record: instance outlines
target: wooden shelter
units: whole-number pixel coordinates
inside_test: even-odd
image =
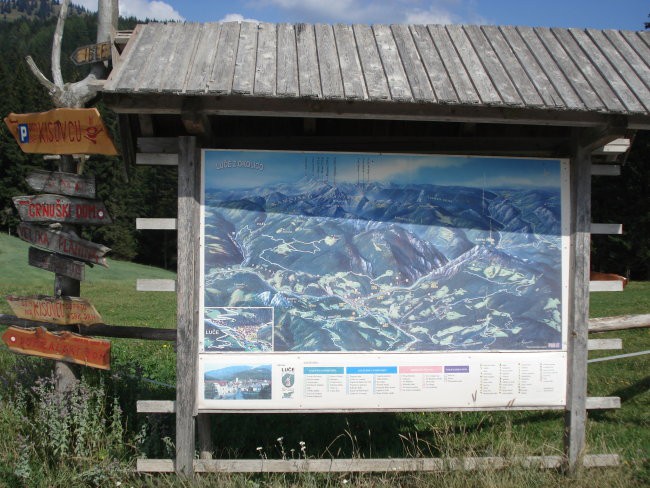
[[[138,164],[162,164],[179,166],[179,205],[177,221],[141,222],[141,228],[178,228],[178,278],[176,283],[142,283],[142,289],[174,289],[178,295],[177,402],[148,408],[177,412],[176,462],[140,464],[142,470],[174,470],[185,474],[198,470],[281,470],[356,469],[361,465],[344,460],[340,465],[290,461],[274,467],[247,467],[217,460],[193,462],[195,440],[194,365],[197,349],[198,224],[200,148],[264,149],[399,152],[570,158],[571,218],[569,325],[565,457],[538,461],[548,465],[565,464],[572,473],[584,464],[596,465],[616,461],[615,457],[584,456],[586,408],[616,405],[616,399],[587,399],[587,339],[590,233],[619,231],[620,226],[596,226],[590,222],[591,174],[617,174],[611,166],[593,165],[597,158],[611,161],[630,146],[623,141],[637,130],[650,130],[650,32],[457,25],[332,25],[245,23],[171,24],[140,25],[131,33],[119,33],[113,41],[123,50],[102,90],[107,106],[119,113],[124,158]],[[397,469],[436,469],[437,463],[415,463],[406,459]],[[387,469],[385,463],[367,469]]]

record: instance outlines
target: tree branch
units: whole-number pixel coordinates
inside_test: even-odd
[[[64,26],[67,16],[69,1],[71,0],[64,0],[61,4],[59,15],[53,39],[52,51],[51,58],[52,72],[54,84],[60,88],[63,88],[64,84],[61,69],[61,64],[60,60],[61,56],[61,49]]]
[[[44,86],[50,95],[54,98],[58,97],[62,91],[58,86],[53,83],[43,74],[34,61],[30,55],[26,56],[26,61],[30,69],[39,82]]]

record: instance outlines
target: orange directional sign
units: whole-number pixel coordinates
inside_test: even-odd
[[[4,120],[7,126],[23,151],[27,153],[50,154],[91,154],[118,155],[117,150],[104,125],[97,109],[93,108],[59,108],[47,112],[23,114],[9,114]]]
[[[64,297],[58,298],[40,295],[23,297],[10,295],[6,297],[9,304],[15,315],[20,318],[30,320],[64,325],[77,324],[90,325],[98,323],[102,323],[102,318],[94,307],[88,300],[77,297]]]
[[[28,330],[13,327],[9,327],[2,336],[2,340],[10,350],[18,353],[56,359],[106,370],[110,369],[110,353],[111,345],[109,341],[87,338],[69,332],[55,333],[49,332],[43,328]]]
[[[80,65],[104,61],[111,59],[111,42],[104,42],[96,44],[83,46],[76,49],[71,55],[71,59],[76,65]]]

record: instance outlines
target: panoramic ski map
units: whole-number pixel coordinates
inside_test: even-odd
[[[208,352],[373,352],[516,350],[560,350],[562,346],[562,160],[546,160],[409,155],[243,151],[206,151],[204,156],[203,351]]]

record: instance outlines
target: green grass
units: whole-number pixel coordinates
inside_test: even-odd
[[[283,437],[286,450],[299,449],[299,441],[306,442],[309,457],[344,457],[463,456],[561,454],[562,448],[563,416],[561,412],[530,412],[323,414],[318,415],[224,414],[211,416],[216,457],[257,458],[259,446],[269,458],[281,457],[276,438]],[[313,475],[221,475],[217,478],[201,477],[193,484],[186,484],[171,476],[136,476],[123,481],[130,486],[240,486],[244,487],[297,486],[342,486],[346,480],[355,486],[471,486],[500,487],[517,486],[626,487],[650,485],[650,375],[650,355],[590,364],[588,394],[592,396],[621,396],[622,408],[616,411],[590,411],[587,436],[587,453],[617,452],[623,456],[624,466],[615,469],[590,470],[581,481],[567,480],[556,472],[518,469],[477,475],[454,473],[439,474]],[[126,340],[113,340],[113,369],[111,373],[93,371],[90,376],[106,382],[108,391],[120,398],[131,443],[136,432],[144,425],[148,427],[151,446],[137,448],[151,456],[165,456],[163,437],[173,438],[173,416],[137,416],[134,410],[135,399],[175,398],[173,389],[143,383],[140,378],[148,378],[171,384],[175,382],[175,355],[169,343]],[[171,293],[144,293],[135,291],[136,278],[174,278],[173,274],[159,269],[110,260],[110,268],[87,269],[87,279],[82,284],[82,295],[94,304],[107,324],[175,328],[175,295]],[[52,294],[53,274],[27,265],[28,245],[15,238],[0,233],[0,294]],[[650,313],[650,283],[631,283],[623,293],[594,293],[591,297],[591,316],[604,316]],[[19,459],[17,432],[1,406],[6,394],[0,380],[0,487],[4,481],[2,461]],[[624,351],[593,351],[589,357],[605,356],[650,349],[650,330],[638,329],[590,336],[623,338]],[[51,362],[34,358],[20,358],[0,348],[0,373],[26,367],[38,372],[47,371]],[[65,484],[77,486],[76,482],[62,480],[68,475],[75,479],[71,471],[54,472],[44,475],[43,486]],[[10,313],[7,303],[1,301],[0,313]]]

